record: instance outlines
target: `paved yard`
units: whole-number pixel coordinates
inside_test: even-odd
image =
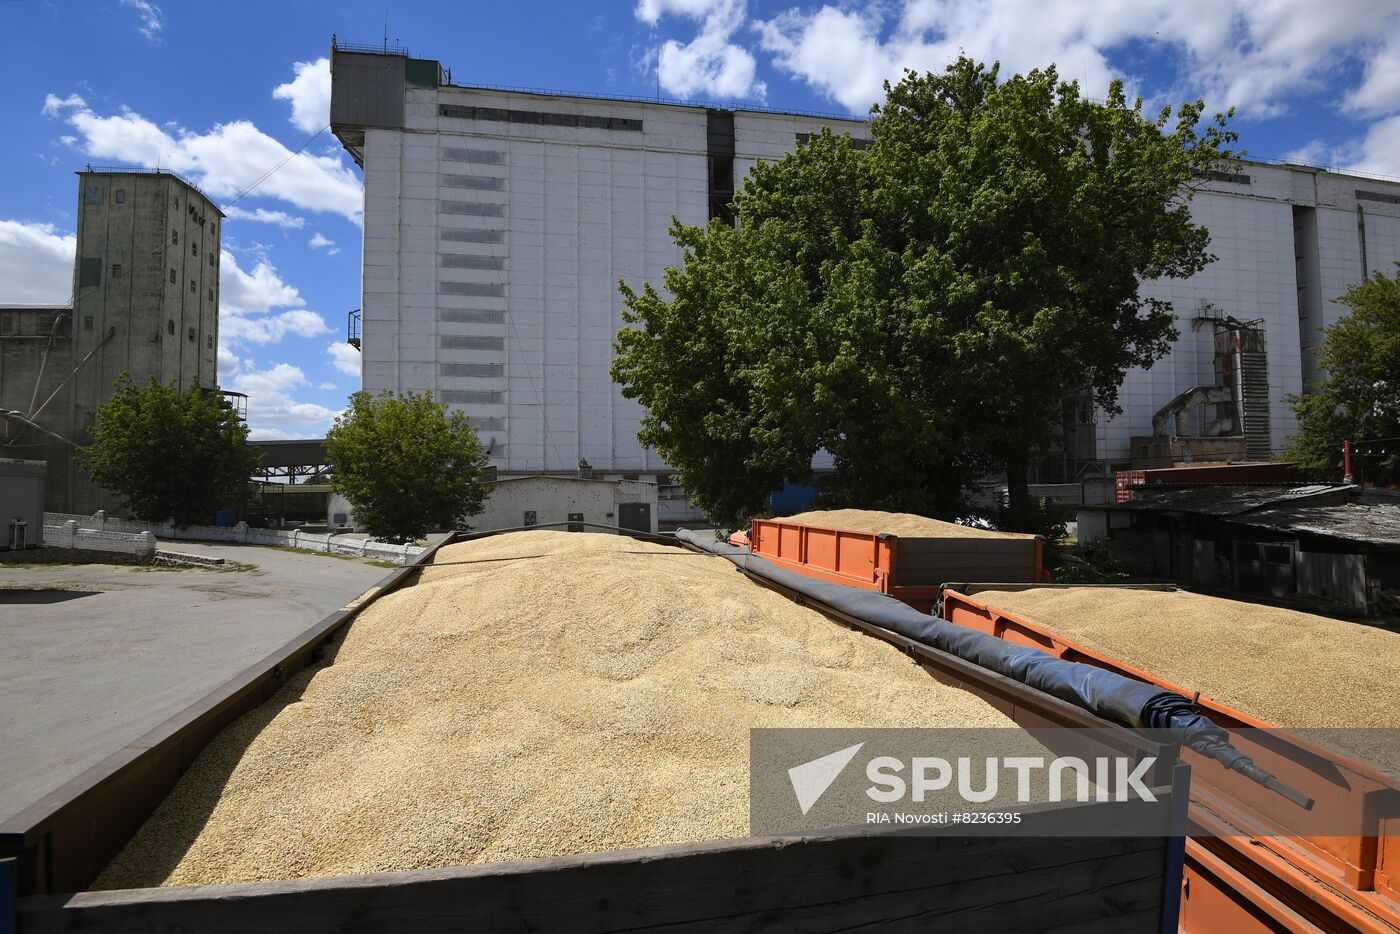
[[[105,565],[14,568],[0,565],[0,804],[0,820],[14,814],[106,757],[364,592],[391,571],[367,562],[250,546],[171,542],[161,547],[215,556],[258,566],[254,571],[226,572],[200,570],[157,571]],[[5,591],[16,586],[63,588],[42,593]]]

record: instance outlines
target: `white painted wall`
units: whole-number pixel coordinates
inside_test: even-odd
[[[487,484],[489,494],[483,511],[468,520],[474,530],[514,528],[525,525],[525,512],[535,512],[537,524],[568,522],[570,513],[583,514],[583,521],[604,525],[618,525],[618,506],[623,503],[645,503],[650,505],[650,531],[656,532],[658,515],[657,484],[637,481],[586,480],[563,477],[536,476],[507,479]]]
[[[408,90],[405,130],[367,129],[365,144],[365,207],[362,315],[364,389],[434,392],[465,410],[478,426],[494,464],[506,472],[573,470],[583,458],[597,469],[629,472],[665,470],[667,465],[636,441],[643,409],[610,382],[611,343],[623,324],[617,282],[660,284],[662,270],[680,259],[668,232],[674,217],[690,225],[707,221],[706,111],[701,108],[558,97],[458,88]],[[736,175],[760,158],[775,159],[795,146],[798,133],[817,132],[824,121],[807,116],[736,114]],[[440,103],[641,119],[643,131],[520,124],[439,116]],[[865,123],[850,122],[854,135],[869,136]]]
[[[870,139],[869,125],[865,121],[829,119],[809,116],[738,111],[734,114],[735,136],[735,174],[736,188],[741,188],[743,179],[758,160],[776,161],[796,147],[798,134],[818,135],[823,126],[831,126],[834,133],[848,133],[855,139]]]

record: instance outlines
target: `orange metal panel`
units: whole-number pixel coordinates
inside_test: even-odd
[[[1187,842],[1179,929],[1190,934],[1240,934],[1244,932],[1295,932],[1299,934],[1312,934],[1323,930],[1273,896],[1227,862],[1189,838]]]
[[[818,579],[885,592],[894,547],[873,534],[770,520],[753,520],[750,533],[751,549],[754,554],[789,566],[793,569]]]
[[[1390,817],[1382,820],[1379,839],[1375,877],[1375,889],[1378,894],[1400,902],[1400,818]]]
[[[942,588],[924,585],[905,587],[899,585],[900,538],[895,535],[826,528],[777,520],[753,520],[749,536],[751,550],[756,555],[784,564],[793,570],[818,579],[885,593],[910,604],[922,612],[930,612]],[[1032,579],[1044,579],[1044,540],[1039,538],[1036,543]]]
[[[1348,761],[1281,730],[1232,732],[1232,743],[1261,767],[1314,798],[1314,813],[1338,826],[1353,825],[1359,829],[1353,835],[1318,837],[1257,836],[1224,851],[1236,869],[1247,868],[1278,884],[1284,894],[1270,897],[1288,903],[1291,891],[1308,904],[1324,903],[1329,918],[1347,918],[1346,924],[1328,929],[1400,930],[1400,908],[1391,874],[1400,875],[1400,791],[1388,777],[1363,763]],[[1187,749],[1182,758],[1194,766],[1190,815],[1193,822],[1212,821],[1220,828],[1245,826],[1287,828],[1292,805],[1244,777],[1209,764]],[[1064,639],[1039,625],[991,607],[972,596],[946,591],[943,595],[943,616],[950,621],[1019,644],[1035,646],[1058,656],[1112,670],[1190,697],[1191,690]],[[1212,720],[1228,728],[1264,728],[1270,725],[1198,694],[1195,701]],[[1220,922],[1186,930],[1231,931],[1229,911]],[[1297,930],[1275,919],[1258,930]],[[1203,909],[1194,910],[1199,925]]]

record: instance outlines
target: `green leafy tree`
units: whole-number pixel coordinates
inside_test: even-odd
[[[117,382],[113,399],[98,408],[92,443],[82,450],[82,466],[97,484],[120,495],[128,509],[138,518],[158,522],[171,520],[179,527],[211,522],[216,510],[238,499],[260,458],[247,444],[248,428],[217,392],[197,390],[186,392],[152,381],[144,387],[135,386],[124,374]]]
[[[1166,353],[1176,335],[1170,303],[1140,294],[1142,280],[1193,275],[1210,262],[1207,230],[1191,222],[1188,200],[1200,178],[1234,156],[1224,114],[1203,123],[1200,101],[1148,118],[1115,81],[1103,103],[1086,99],[1051,68],[999,82],[998,71],[962,57],[941,75],[908,73],[874,112],[871,146],[863,150],[826,132],[779,161],[755,165],[734,203],[739,224],[671,228],[684,262],[663,275],[667,299],[648,283],[640,292],[621,284],[628,327],[618,335],[612,377],[646,408],[640,437],[676,466],[682,487],[715,518],[731,522],[761,510],[765,495],[783,483],[808,481],[812,454],[823,448],[833,456],[836,471],[818,481],[825,502],[954,516],[967,483],[993,469],[1007,472],[1012,511],[1035,511],[1027,493],[1027,468],[1034,450],[1048,444],[1066,396],[1089,389],[1102,408],[1116,413],[1118,388],[1128,368],[1149,365]]]
[[[462,518],[481,511],[487,492],[481,481],[488,461],[475,430],[460,411],[449,413],[447,405],[434,400],[429,392],[400,394],[385,391],[376,396],[362,391],[350,396],[350,405],[326,434],[325,446],[332,473],[332,488],[353,503],[356,524],[379,538],[398,543],[416,540],[432,529],[453,526]]]
[[[1300,427],[1286,456],[1307,470],[1329,477],[1340,477],[1343,469],[1343,441],[1359,442],[1400,438],[1400,275],[1390,276],[1377,272],[1368,279],[1351,287],[1338,301],[1351,310],[1327,330],[1316,362],[1326,375],[1308,393],[1289,397]],[[1400,443],[1391,443],[1364,457],[1366,479],[1385,482],[1400,479]]]

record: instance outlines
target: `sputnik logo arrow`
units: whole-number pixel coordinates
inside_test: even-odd
[[[789,769],[788,773],[803,816],[809,812],[863,746],[862,742]]]

